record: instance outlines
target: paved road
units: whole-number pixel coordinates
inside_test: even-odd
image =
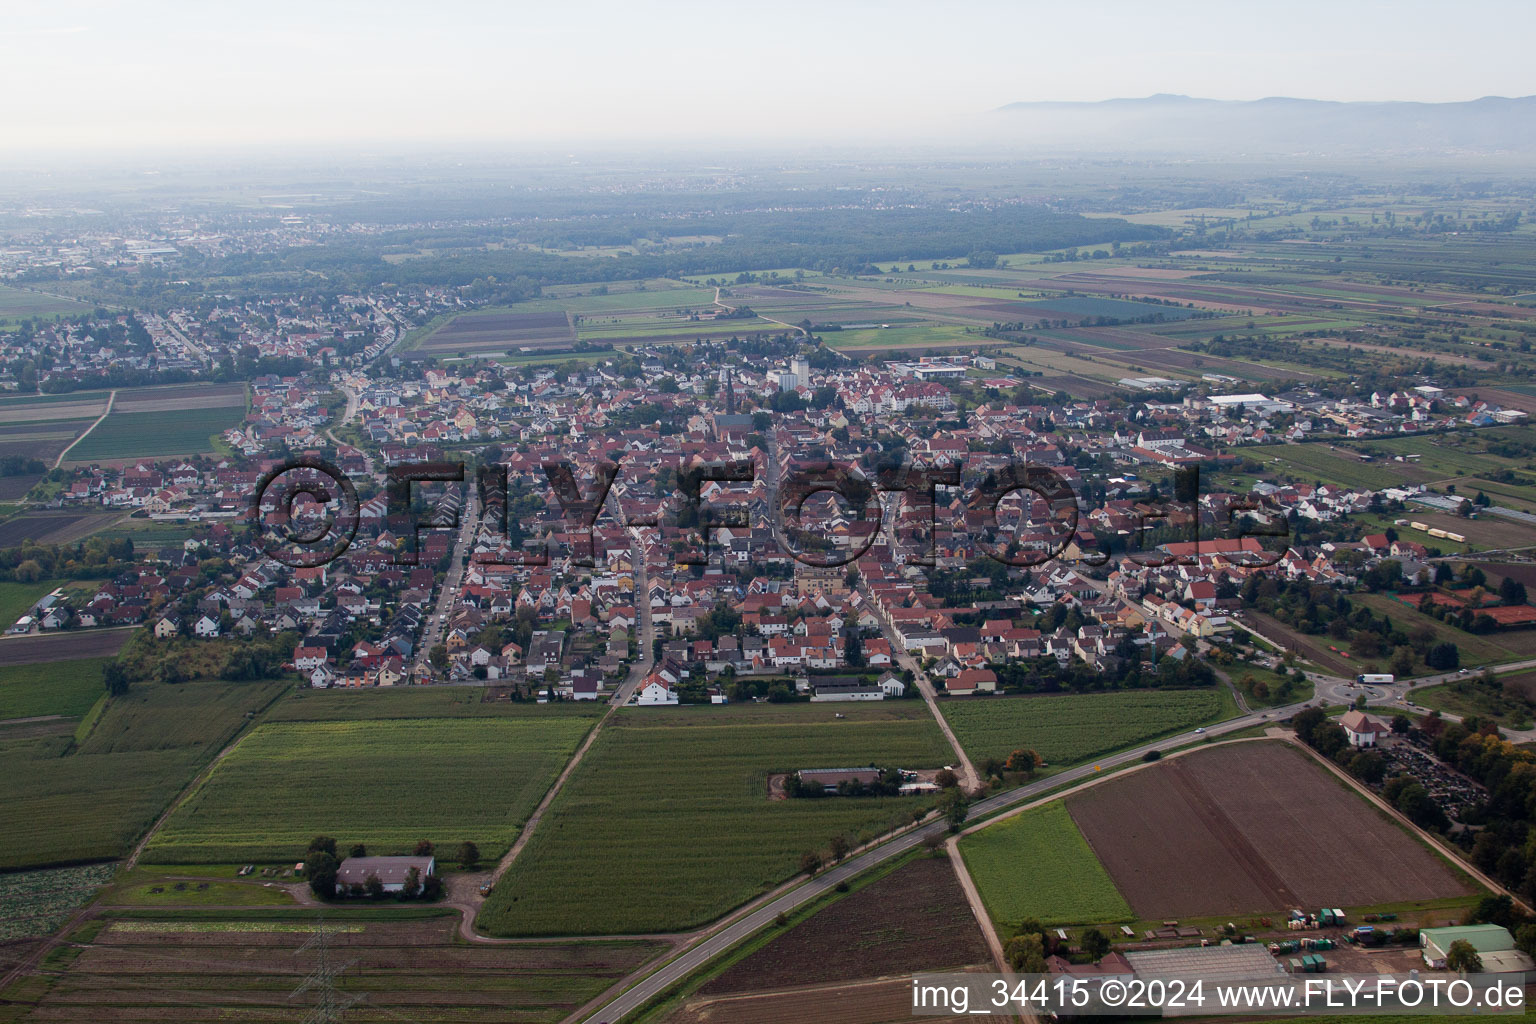
[[[443,640],[447,627],[448,613],[458,593],[466,569],[465,556],[474,537],[478,520],[477,489],[471,484],[466,484],[466,502],[460,512],[460,525],[456,535],[444,584],[431,611],[431,616],[423,629],[421,640],[414,661],[414,677],[418,681],[428,678],[431,672],[429,657],[431,648]]]
[[[834,889],[836,885],[921,845],[928,837],[946,834],[946,822],[939,820],[913,828],[885,844],[844,862],[706,936],[683,954],[584,1019],[584,1024],[614,1024],[716,957],[774,921],[779,913],[788,913]],[[1088,778],[1102,771],[1138,761],[1148,751],[1192,739],[1194,734],[1186,733],[1153,742],[1041,779],[1017,789],[981,800],[972,805],[971,817],[981,817],[1036,798],[1064,784]],[[1217,736],[1288,717],[1307,705],[1298,703],[1235,718],[1203,730],[1207,736]]]
[[[1352,679],[1311,672],[1307,673],[1308,678],[1313,680],[1317,697],[1331,704],[1352,704],[1363,693],[1369,707],[1405,711],[1411,708],[1421,713],[1430,710],[1410,703],[1410,694],[1417,690],[1461,679],[1468,679],[1482,671],[1480,667],[1463,672],[1459,670],[1397,681],[1391,684],[1358,684]],[[1497,673],[1515,672],[1536,667],[1536,658],[1486,667]],[[1505,736],[1514,743],[1536,742],[1536,730],[1516,730],[1500,727]],[[1446,720],[1461,721],[1461,716],[1446,712],[1440,712]]]

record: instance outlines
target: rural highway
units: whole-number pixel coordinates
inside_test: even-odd
[[[920,846],[930,836],[947,834],[947,822],[940,819],[915,828],[868,852],[855,856],[701,939],[684,953],[584,1019],[584,1024],[615,1024],[716,957],[773,922],[779,913],[787,914],[835,889],[836,885]],[[1148,751],[1194,739],[1194,732],[1186,732],[1135,747],[1033,782],[1016,789],[979,800],[971,805],[971,817],[979,818],[1037,798],[1054,789],[1139,760]],[[1234,718],[1206,728],[1203,735],[1218,736],[1289,717],[1308,705],[1296,703]]]

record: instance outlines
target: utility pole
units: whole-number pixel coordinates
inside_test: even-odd
[[[350,967],[353,962],[333,966],[330,961],[328,935],[322,924],[317,922],[313,935],[294,955],[301,955],[312,950],[316,952],[316,961],[314,969],[289,996],[290,1001],[313,990],[316,1000],[314,1009],[304,1018],[302,1024],[340,1024],[347,1009],[366,998],[365,994],[349,994],[338,991],[335,980]]]

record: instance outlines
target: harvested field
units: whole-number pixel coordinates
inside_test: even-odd
[[[748,994],[691,1002],[668,1017],[665,1024],[799,1024],[810,1020],[820,1024],[905,1024],[913,1020],[911,979],[899,978],[794,989],[775,993]],[[937,1024],[959,1024],[962,1020],[1001,1024],[1013,1017],[973,1014],[961,1016],[926,1016],[916,1019]]]
[[[1276,742],[1231,744],[1179,758],[1089,790],[1068,800],[1067,809],[1139,918],[1198,917],[1326,905],[1352,907],[1464,895],[1468,887],[1429,850],[1296,750]]]
[[[29,403],[0,405],[0,424],[37,424],[43,422],[78,420],[92,421],[106,410],[107,393],[94,393],[100,396],[90,398],[71,396],[70,400],[53,403]]]
[[[314,1006],[313,995],[295,1000],[289,996],[313,967],[313,959],[296,953],[314,935],[312,920],[252,917],[246,920],[164,922],[115,919],[35,996],[30,1020],[201,1021],[230,1018],[297,1022]],[[342,992],[366,994],[366,1004],[347,1013],[347,1020],[471,1024],[553,1024],[669,947],[657,942],[558,943],[492,947],[455,943],[453,915],[408,921],[332,921],[327,924],[333,961],[351,963],[337,981]]]
[[[77,630],[69,632],[13,637],[0,639],[0,665],[20,665],[109,656],[116,655],[133,634],[132,627],[94,630]]]
[[[0,477],[0,501],[14,501],[23,498],[42,478],[44,473],[5,477]]]
[[[244,407],[246,389],[243,383],[226,384],[192,384],[137,390],[124,389],[119,391],[113,405],[113,413],[169,412],[173,410],[237,407]]]
[[[836,902],[772,940],[702,987],[698,994],[708,996],[771,991],[789,986],[846,981],[855,978],[943,970],[990,963],[990,955],[948,859],[923,858],[914,860],[881,879]]]
[[[1038,390],[1046,393],[1053,394],[1058,391],[1064,391],[1076,399],[1089,400],[1124,394],[1124,389],[1098,381],[1074,375],[1033,377],[1026,382]]]

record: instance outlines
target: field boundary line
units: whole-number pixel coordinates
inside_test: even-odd
[[[1371,804],[1385,812],[1390,819],[1408,829],[1410,833],[1429,845],[1447,859],[1450,863],[1493,893],[1509,896],[1517,907],[1529,914],[1533,912],[1531,906],[1524,900],[1484,873],[1474,865],[1455,854],[1449,846],[1430,833],[1421,828],[1349,774],[1293,735],[1286,741],[1302,750],[1344,782],[1354,791],[1366,798]]]
[[[89,428],[67,446],[56,458],[52,468],[56,469],[60,467],[67,454],[76,446],[99,427],[111,412],[118,393],[117,389],[112,389],[109,393],[107,405],[103,413],[93,422]]]
[[[148,844],[168,820],[171,815],[203,785],[219,763],[235,750],[254,730],[254,726],[260,724],[260,718],[277,702],[287,696],[291,688],[278,688],[272,699],[250,718],[240,723],[235,734],[223,748],[201,769],[146,831],[124,863],[125,870],[131,870],[136,867]]]

